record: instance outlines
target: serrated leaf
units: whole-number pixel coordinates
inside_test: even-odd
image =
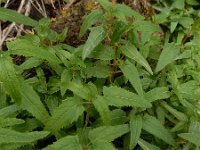
[[[35,41],[33,41],[28,38],[24,38],[18,39],[14,41],[7,43],[8,49],[9,49],[8,53],[11,54],[21,55],[26,56],[31,56],[46,60],[52,63],[56,64],[60,64],[61,62],[55,54],[51,48],[45,47],[41,47],[36,43],[32,43]]]
[[[0,118],[0,127],[8,127],[13,126],[19,124],[23,124],[25,121],[21,119],[13,118]]]
[[[196,145],[196,146],[200,146],[200,141],[199,143],[200,139],[200,134],[198,133],[180,133],[182,134],[178,134],[178,136]]]
[[[93,28],[92,28],[88,38],[83,48],[82,58],[83,60],[90,55],[90,54],[104,39],[106,37],[107,33],[105,30],[102,26],[98,26]]]
[[[126,106],[139,107],[143,107],[143,108],[147,107],[151,107],[151,104],[145,100],[142,96],[139,96],[134,93],[116,86],[112,86],[110,87],[104,87],[103,89],[103,93],[105,97],[106,98],[109,105],[114,106],[121,107]]]
[[[0,117],[7,117],[16,113],[16,112],[20,110],[20,107],[18,106],[19,105],[14,104],[10,105],[1,109],[0,110]]]
[[[19,13],[14,10],[9,9],[1,7],[0,8],[0,20],[7,21],[15,22],[17,23],[26,25],[35,27],[38,26],[38,22],[35,20],[31,19],[31,18],[26,16]]]
[[[82,25],[80,29],[80,31],[79,35],[82,37],[88,29],[90,27],[97,22],[102,20],[104,19],[103,14],[104,13],[100,10],[98,9],[93,11],[91,13],[85,17]]]
[[[160,28],[156,25],[150,22],[151,21],[140,20],[138,21],[137,21],[133,23],[134,27],[134,30],[141,32],[147,32],[152,33],[157,32],[161,32]]]
[[[127,45],[121,48],[121,50],[127,57],[132,59],[145,68],[151,75],[153,74],[152,70],[147,61],[140,53],[135,46],[131,44],[127,44]]]
[[[115,139],[123,135],[128,132],[129,132],[129,128],[127,124],[122,124],[124,125],[108,126],[102,126],[94,129],[90,131],[89,132],[89,138],[90,140],[93,144],[103,142],[101,143],[111,142]]]
[[[64,96],[65,93],[68,88],[69,85],[68,84],[71,79],[72,79],[72,75],[70,70],[65,69],[62,73],[61,76],[61,82],[60,86],[61,96]]]
[[[127,60],[126,60],[124,64],[121,66],[120,67],[120,68],[122,71],[125,77],[129,80],[131,84],[137,92],[139,95],[143,95],[143,91],[141,82],[138,70],[137,69],[134,64]]]
[[[111,60],[115,58],[115,52],[113,48],[107,45],[100,44],[100,45],[95,48],[90,54],[88,57],[89,58],[93,58],[103,60]]]
[[[93,102],[94,106],[99,113],[101,117],[103,122],[104,122],[105,125],[110,125],[111,121],[110,111],[107,103],[104,97],[100,96],[98,96]]]
[[[46,123],[45,127],[45,131],[46,130],[53,132],[53,133],[59,130],[64,127],[69,125],[73,122],[77,120],[82,113],[83,113],[84,109],[83,105],[81,103],[80,99],[75,97],[71,97],[71,98],[66,99],[62,104],[53,111],[52,115]]]
[[[41,131],[39,132],[37,131],[24,133],[18,132],[10,129],[0,128],[0,144],[13,143],[30,143],[36,141],[45,137],[50,133],[46,131]]]
[[[39,96],[32,87],[33,86],[31,86],[27,84],[22,80],[21,81],[21,89],[22,101],[20,107],[23,109],[27,110],[29,112],[39,120],[43,123],[47,123],[46,122],[49,117],[49,115],[46,109],[41,101]]]
[[[114,29],[112,30],[114,30],[112,35],[111,38],[111,42],[118,42],[122,35],[126,30],[128,28],[126,24],[120,21],[119,21],[114,25]]]
[[[160,56],[156,67],[155,72],[159,72],[160,71],[167,65],[173,62],[178,55],[179,53],[179,48],[172,43],[168,43],[164,45],[163,51],[162,51]]]
[[[155,88],[154,88],[146,93],[145,94],[145,98],[146,98],[148,102],[152,102],[157,100],[169,98],[170,97],[170,93],[167,87],[157,87]]]
[[[75,95],[76,95],[84,99],[89,100],[90,98],[90,92],[88,88],[80,83],[76,83],[75,81],[73,82],[69,82],[68,85],[68,89],[72,91],[74,94]]]
[[[138,143],[140,146],[140,148],[141,146],[143,150],[162,150],[160,148],[152,144],[151,144],[140,138],[138,141]]]
[[[137,144],[140,136],[143,124],[143,122],[142,117],[138,115],[136,116],[131,114],[130,119],[130,143],[129,148],[130,150],[134,149],[134,148]]]
[[[50,145],[45,148],[41,149],[44,150],[82,150],[82,148],[80,144],[79,145],[79,140],[77,136],[67,136],[63,138],[62,138]]]
[[[144,117],[143,124],[143,129],[148,132],[161,139],[167,143],[171,145],[174,145],[175,143],[175,142],[170,132],[161,124],[159,120],[158,121],[155,117],[147,115]]]
[[[14,68],[14,66],[11,59],[8,55],[2,54],[1,53],[0,60],[0,81],[3,82],[3,86],[4,86],[7,93],[14,99],[17,104],[20,104],[21,100],[21,96],[20,92],[21,92],[19,79],[18,78],[16,74],[16,72]]]
[[[104,143],[96,143],[92,145],[89,149],[90,150],[117,150],[113,145],[112,143],[108,143],[102,142]]]

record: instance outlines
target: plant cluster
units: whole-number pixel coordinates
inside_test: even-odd
[[[35,27],[35,34],[23,36],[7,43],[8,51],[1,52],[0,59],[0,149],[5,150],[23,149],[66,150],[130,150],[134,149],[155,150],[167,149],[172,150],[178,149],[191,150],[200,148],[200,67],[200,43],[200,20],[196,17],[200,15],[198,11],[199,4],[196,0],[161,1],[157,2],[154,7],[159,13],[153,16],[151,21],[146,19],[128,6],[121,4],[113,4],[105,0],[97,0],[102,7],[95,10],[85,17],[80,30],[80,37],[89,32],[87,40],[84,44],[75,48],[64,43],[68,31],[66,27],[60,35],[49,28],[49,20],[43,19],[38,22],[9,10],[0,8],[0,19],[14,21]],[[12,59],[14,55],[25,56],[25,61],[17,66]]]

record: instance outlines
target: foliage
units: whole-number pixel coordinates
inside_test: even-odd
[[[153,5],[158,13],[152,16],[152,20],[148,20],[134,10],[123,4],[113,4],[105,0],[97,0],[102,7],[95,10],[85,17],[80,32],[80,37],[89,32],[87,40],[84,44],[74,48],[64,43],[67,33],[67,28],[59,34],[49,28],[49,20],[43,19],[36,23],[24,18],[17,23],[35,26],[36,34],[22,36],[13,41],[7,42],[8,51],[1,52],[0,59],[0,134],[0,149],[5,150],[22,149],[41,149],[99,150],[112,150],[119,149],[123,150],[142,149],[146,150],[173,149],[182,149],[186,150],[199,149],[200,134],[200,104],[199,100],[200,94],[199,86],[200,82],[200,46],[199,42],[200,38],[199,13],[197,9],[200,5],[196,0],[160,1]],[[17,21],[13,17],[7,18],[15,12],[0,8],[0,19],[12,21]],[[25,56],[25,60],[20,66],[12,62],[12,55]],[[7,16],[1,16],[7,11]]]

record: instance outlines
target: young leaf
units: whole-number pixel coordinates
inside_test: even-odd
[[[104,39],[106,37],[107,33],[105,30],[102,26],[98,26],[93,28],[92,28],[88,38],[83,48],[82,58],[83,60],[90,55],[90,54]]]
[[[157,87],[155,88],[154,88],[146,93],[145,94],[145,98],[146,98],[148,102],[152,102],[157,100],[169,98],[170,97],[170,93],[167,87]]]
[[[44,150],[82,150],[82,148],[80,144],[79,145],[79,140],[77,136],[67,136],[63,138],[62,138],[50,145],[45,148],[41,149]]]
[[[121,66],[120,67],[120,68],[122,71],[125,77],[129,80],[131,84],[137,92],[139,95],[143,95],[143,91],[141,82],[138,70],[137,69],[134,64],[127,60],[126,60],[124,64]]]
[[[198,133],[180,133],[182,134],[178,134],[178,136],[196,145],[196,146],[200,146],[200,141],[199,143],[200,139],[200,134]]]
[[[138,141],[138,143],[140,146],[140,148],[141,146],[143,150],[162,150],[160,148],[152,144],[151,144],[140,138]]]
[[[159,72],[160,71],[167,65],[173,62],[178,55],[179,53],[179,48],[172,43],[167,43],[166,45],[165,43],[165,47],[164,45],[163,51],[162,51],[160,56],[156,67],[155,72]]]
[[[174,145],[175,143],[175,142],[170,132],[161,124],[159,120],[158,121],[155,117],[147,115],[144,117],[143,124],[143,129],[148,132],[161,139],[167,143],[171,145]]]
[[[0,117],[7,117],[14,114],[21,109],[20,108],[18,105],[14,104],[12,105],[10,105],[1,109],[0,110]]]
[[[65,93],[68,88],[68,84],[71,79],[72,79],[72,75],[70,71],[70,70],[65,69],[62,73],[61,76],[61,82],[60,86],[61,96],[64,96]]]
[[[100,4],[105,10],[110,11],[112,7],[112,3],[111,3],[107,0],[96,0],[99,4],[100,2]]]
[[[4,83],[3,84],[7,93],[14,99],[17,104],[20,104],[21,100],[21,94],[20,83],[18,77],[16,76],[16,72],[13,65],[11,58],[7,55],[3,54],[1,54],[0,61],[0,81]]]
[[[114,125],[112,126],[117,125],[118,125],[126,123],[129,119],[126,114],[126,112],[120,109],[115,109],[110,112],[111,118],[111,125]]]
[[[95,108],[96,108],[100,115],[102,119],[102,121],[103,121],[105,125],[110,125],[111,121],[110,111],[107,103],[105,99],[103,98],[105,97],[99,96],[93,101],[93,103]]]
[[[114,31],[111,37],[111,42],[118,42],[122,35],[126,30],[128,28],[126,24],[120,21],[118,21],[114,26]]]
[[[24,133],[18,132],[10,129],[0,128],[0,144],[13,143],[30,143],[36,141],[45,137],[50,133],[46,131],[41,131],[39,132],[37,131]]]
[[[17,23],[26,25],[35,27],[38,26],[38,22],[35,20],[31,19],[31,18],[18,13],[19,12],[17,12],[13,10],[1,7],[0,8],[0,20],[7,21],[15,22]]]
[[[114,106],[121,107],[126,106],[139,107],[143,107],[143,108],[147,107],[151,107],[151,104],[145,100],[142,96],[139,96],[132,92],[130,92],[126,90],[119,87],[113,86],[109,87],[104,87],[103,89],[103,93],[105,97],[106,98],[109,105]]]
[[[115,139],[123,135],[128,132],[129,132],[129,128],[127,124],[122,124],[124,125],[108,126],[102,126],[94,129],[89,132],[89,137],[90,141],[94,144],[97,143],[111,142]]]
[[[64,127],[69,125],[73,122],[76,121],[83,112],[84,111],[84,107],[83,107],[79,98],[75,97],[71,97],[71,98],[66,99],[62,104],[53,111],[52,115],[46,123],[45,127],[45,131],[46,130],[50,131],[54,133]]]
[[[142,117],[138,115],[136,116],[131,114],[130,119],[130,143],[129,148],[130,150],[134,149],[134,148],[137,144],[140,136],[143,124],[142,121]]]
[[[131,44],[127,44],[127,45],[121,48],[121,50],[127,57],[132,59],[145,68],[151,75],[153,74],[152,70],[147,61],[144,57],[140,54],[135,46]]]
[[[82,37],[88,29],[90,27],[94,24],[100,20],[104,19],[103,14],[104,13],[100,10],[99,9],[92,11],[90,14],[85,17],[82,25],[80,29],[80,36]]]
[[[104,143],[96,143],[92,145],[89,149],[90,150],[117,150],[113,145],[112,143],[108,143],[102,142]]]
[[[22,80],[21,81],[21,89],[22,101],[20,107],[23,109],[27,110],[29,112],[39,120],[43,123],[47,123],[46,122],[49,117],[49,115],[45,107],[41,101],[39,96],[32,87],[33,86],[31,86],[27,84]]]

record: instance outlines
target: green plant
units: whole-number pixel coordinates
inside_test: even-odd
[[[0,131],[3,136],[0,140],[0,149],[44,149],[95,150],[100,149],[104,150],[125,149],[157,149],[198,149],[200,140],[199,91],[199,55],[199,19],[185,26],[181,23],[174,28],[169,35],[159,36],[162,31],[156,22],[147,21],[144,17],[125,5],[119,4],[114,5],[106,0],[98,0],[102,7],[87,15],[80,30],[80,37],[90,30],[86,43],[75,48],[63,43],[68,29],[59,34],[49,28],[49,21],[45,19],[39,20],[35,35],[26,35],[6,44],[9,50],[1,53],[0,64],[1,97],[0,122]],[[12,55],[23,55],[27,59],[20,65],[15,65],[12,61]],[[184,12],[179,10],[174,3],[170,6],[171,11]],[[167,19],[162,25],[168,25],[172,20]],[[195,10],[187,16],[198,15]],[[191,32],[182,33],[186,30]]]

